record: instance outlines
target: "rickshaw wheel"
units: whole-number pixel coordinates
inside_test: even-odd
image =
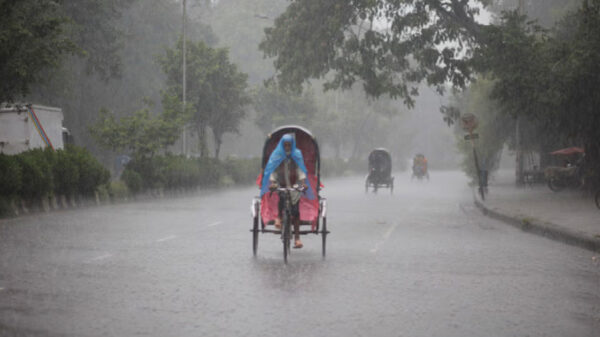
[[[324,260],[326,256],[326,242],[327,230],[326,217],[323,217],[323,223],[322,230],[321,235],[322,233],[322,256]]]
[[[548,181],[548,186],[551,190],[555,192],[559,192],[563,190],[565,187],[565,185],[560,183],[559,180],[558,180],[554,178],[550,178]]]
[[[291,236],[290,227],[290,223],[288,219],[287,218],[283,225],[283,249],[284,263],[287,264],[289,253],[290,255],[290,246]]]
[[[258,243],[258,238],[259,230],[258,226],[259,226],[258,216],[255,216],[253,222],[253,254],[256,258],[257,253]]]

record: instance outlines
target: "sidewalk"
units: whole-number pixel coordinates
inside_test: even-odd
[[[499,171],[489,183],[489,192],[483,202],[478,194],[474,193],[476,205],[487,215],[529,232],[545,236],[552,239],[594,251],[600,252],[600,210],[596,206],[591,196],[586,196],[582,191],[574,190],[566,190],[559,192],[553,192],[545,185],[537,185],[519,188],[515,186],[513,171]]]

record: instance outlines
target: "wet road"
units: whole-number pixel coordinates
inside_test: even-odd
[[[600,336],[600,267],[591,252],[528,234],[482,216],[474,209],[465,178],[460,173],[434,172],[430,183],[412,183],[406,173],[397,173],[395,195],[384,189],[377,194],[365,194],[361,177],[327,180],[323,195],[329,199],[327,260],[321,260],[320,236],[303,236],[305,249],[293,251],[288,266],[282,264],[281,244],[276,235],[261,234],[258,257],[252,258],[249,207],[255,188],[229,190],[192,197],[134,203],[22,217],[0,222],[0,336],[409,336]]]

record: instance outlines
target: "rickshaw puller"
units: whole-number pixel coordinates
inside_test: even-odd
[[[295,147],[294,137],[290,134],[285,134],[280,141],[281,146],[274,150],[269,161],[278,166],[275,167],[269,176],[269,189],[273,191],[279,186],[283,187],[290,188],[297,184],[308,190],[309,188],[306,183],[306,174],[301,151]],[[299,230],[300,224],[299,203],[302,192],[295,190],[290,192],[292,207],[291,211],[292,221],[294,228],[295,243],[294,248],[303,248],[300,238]],[[278,207],[278,216],[275,220],[275,228],[281,228],[281,215],[283,211],[285,200],[280,197]],[[297,163],[302,163],[302,168],[299,164]],[[283,157],[280,152],[283,152]]]

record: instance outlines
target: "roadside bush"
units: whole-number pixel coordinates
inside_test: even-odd
[[[125,181],[130,190],[135,193],[142,191],[165,187],[165,179],[164,175],[166,168],[166,162],[165,157],[156,156],[151,158],[139,158],[131,160],[127,165],[125,171],[132,171],[138,174],[140,179],[138,182],[137,177],[128,177],[128,179],[134,179],[130,182],[134,185],[130,185],[127,179],[122,177],[122,180]],[[137,186],[138,183],[141,185]]]
[[[78,185],[80,178],[80,173],[79,166],[73,151],[57,150],[56,153],[56,158],[53,169],[55,192],[60,195],[71,196],[76,194],[78,190]]]
[[[121,181],[112,181],[108,186],[108,192],[111,200],[113,201],[118,200],[122,200],[126,199],[130,196],[130,192],[126,184]]]
[[[170,189],[176,189],[181,188],[189,190],[198,187],[201,180],[201,171],[199,165],[193,160],[188,159],[182,156],[167,156],[163,174],[165,178],[165,188]]]
[[[53,182],[52,169],[43,150],[39,149],[34,149],[20,154],[16,157],[21,168],[22,179],[23,183],[20,190],[20,196],[26,200],[38,200],[50,194],[53,190]]]
[[[223,173],[223,167],[217,159],[211,158],[201,158],[197,160],[200,170],[200,182],[199,186],[208,187],[213,187],[217,186]]]
[[[121,176],[121,179],[124,183],[131,193],[136,194],[142,191],[144,186],[143,178],[140,174],[136,172],[134,168],[127,167],[123,172]]]
[[[16,196],[19,192],[22,186],[22,175],[21,168],[17,159],[15,156],[11,156],[0,154],[0,195],[7,197]]]
[[[250,184],[254,183],[257,177],[260,173],[261,167],[261,162],[260,158],[243,159],[227,158],[223,163],[224,168],[224,172],[232,179],[235,184]]]
[[[69,146],[67,150],[75,163],[76,163],[79,174],[78,184],[77,185],[79,193],[84,196],[89,197],[94,195],[94,193],[100,185],[107,184],[110,179],[110,172],[94,157],[84,148]]]

